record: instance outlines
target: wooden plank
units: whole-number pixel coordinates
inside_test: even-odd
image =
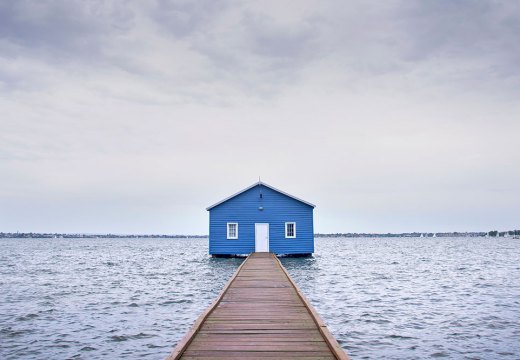
[[[167,359],[171,360],[184,359],[225,359],[229,360],[238,359],[254,360],[259,359],[321,359],[325,360],[336,359],[349,359],[328,331],[321,319],[292,280],[277,258],[273,254],[263,253],[253,253],[241,265],[209,308],[201,315],[192,328]]]
[[[283,329],[287,330],[302,329],[313,329],[316,327],[311,323],[301,324],[287,323],[282,326],[274,324],[226,324],[223,323],[219,324],[208,324],[204,329],[211,330],[278,330]]]
[[[189,348],[194,351],[198,350],[215,351],[268,351],[289,352],[302,351],[300,352],[311,351],[327,351],[329,348],[325,342],[312,342],[308,343],[302,342],[289,342],[285,343],[281,342],[271,343],[216,343],[193,342]]]
[[[261,355],[265,357],[269,357],[277,359],[284,358],[289,358],[298,359],[304,356],[310,356],[308,357],[317,356],[330,356],[333,360],[334,358],[333,354],[331,354],[329,348],[325,351],[311,351],[305,352],[299,351],[287,352],[281,353],[277,351],[259,351],[255,352],[233,351],[223,351],[215,352],[217,351],[194,350],[188,349],[186,352],[186,356],[212,356],[219,355],[221,356],[226,355],[230,358],[240,358],[240,356],[246,358],[249,356],[256,356]]]
[[[258,334],[299,334],[303,333],[307,334],[316,331],[321,335],[318,329],[309,330],[305,329],[270,329],[258,331],[253,329],[247,330],[248,329],[230,330],[218,330],[201,328],[198,333],[199,334]]]
[[[205,341],[209,342],[216,341],[222,342],[235,341],[257,341],[261,342],[266,341],[278,341],[282,342],[289,341],[323,341],[322,335],[318,332],[307,332],[303,333],[267,334],[260,333],[244,334],[225,334],[205,333],[199,332],[197,337],[192,342],[201,341]]]
[[[183,356],[182,360],[241,360],[245,359],[250,360],[264,360],[269,357],[264,354],[266,353],[260,352],[252,352],[250,356],[243,356],[248,353],[242,352],[240,356],[220,355],[212,352],[206,355],[188,356]],[[280,353],[277,353],[276,357],[270,357],[270,359],[283,360],[292,360],[296,359],[301,360],[333,360],[336,358],[331,355],[327,356],[328,355],[321,356],[317,355],[303,356],[280,355]]]
[[[241,352],[221,351],[217,352],[211,351],[187,351],[182,360],[207,360],[211,359],[216,360],[239,360],[243,359],[252,360],[261,360],[265,359],[280,360],[292,360],[296,359],[307,360],[332,360],[336,358],[332,354],[325,352],[301,352],[285,353],[264,351],[260,352]]]

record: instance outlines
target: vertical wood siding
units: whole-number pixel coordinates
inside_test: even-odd
[[[278,254],[297,254],[314,253],[313,207],[264,186],[258,185],[215,207],[210,210],[209,248],[209,254],[248,254],[255,251],[255,223],[269,223],[269,251]],[[227,222],[238,222],[238,239],[227,239]],[[296,222],[296,238],[285,238],[285,222]],[[261,205],[264,211],[258,210]],[[261,191],[263,198],[259,197]]]

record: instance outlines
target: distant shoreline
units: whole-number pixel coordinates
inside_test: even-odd
[[[495,237],[516,237],[520,236],[520,230],[497,231],[495,230],[487,232],[433,232],[389,233],[317,233],[313,235],[317,238],[381,238],[404,237]],[[168,238],[181,239],[204,238],[208,238],[208,235],[189,235],[179,234],[175,235],[155,234],[92,234],[70,233],[48,233],[18,232],[14,233],[6,232],[0,232],[0,238]]]

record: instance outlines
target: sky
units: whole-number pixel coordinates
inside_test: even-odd
[[[259,176],[266,183],[317,205],[314,211],[315,232],[486,231],[520,229],[520,1],[366,1],[268,1],[203,0],[195,1],[0,0],[0,231],[147,234],[208,234],[206,207],[258,181]]]

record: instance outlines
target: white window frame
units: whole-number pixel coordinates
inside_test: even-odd
[[[296,238],[296,222],[285,222],[285,238]],[[288,225],[291,224],[293,225],[293,235],[291,236],[288,235]]]
[[[227,239],[238,239],[238,223],[236,222],[228,222],[227,225]],[[235,236],[230,236],[230,225],[235,225]]]

